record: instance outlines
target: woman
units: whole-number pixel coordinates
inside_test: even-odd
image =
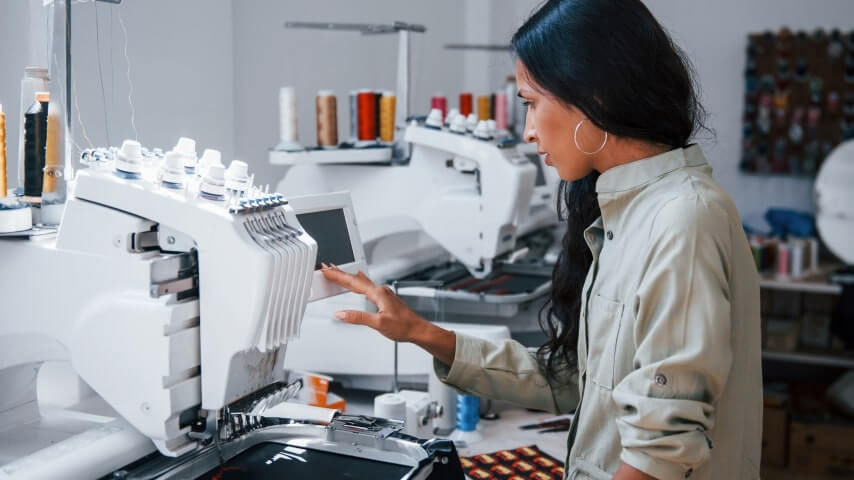
[[[543,324],[549,340],[534,354],[512,340],[498,345],[439,328],[413,312],[387,288],[374,285],[364,274],[349,275],[329,265],[323,269],[327,278],[365,296],[379,308],[376,314],[348,311],[335,313],[342,321],[371,326],[392,340],[416,343],[435,357],[435,369],[443,381],[469,393],[554,412],[577,412],[568,439],[567,477],[571,479],[753,479],[759,477],[762,401],[758,278],[738,214],[729,197],[714,180],[700,148],[689,141],[700,125],[702,113],[687,62],[658,22],[639,0],[551,0],[544,4],[514,35],[518,89],[528,108],[524,135],[558,172],[568,228],[554,272],[550,306]]]

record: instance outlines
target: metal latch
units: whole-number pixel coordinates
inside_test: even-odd
[[[155,283],[150,286],[150,293],[151,297],[155,298],[166,295],[178,293],[196,288],[198,285],[197,277],[191,276],[192,277],[183,278],[165,282]]]
[[[150,231],[132,233],[130,236],[130,240],[129,250],[135,252],[140,252],[151,249],[159,248],[158,237],[158,233],[155,229]]]

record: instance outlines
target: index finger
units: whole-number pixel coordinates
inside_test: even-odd
[[[355,293],[366,294],[374,288],[375,284],[364,274],[354,275],[350,274],[339,269],[333,265],[322,264],[321,272],[326,279]]]

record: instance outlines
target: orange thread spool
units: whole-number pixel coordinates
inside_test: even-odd
[[[57,174],[62,172],[59,171],[60,163],[60,148],[58,135],[62,127],[59,115],[49,110],[47,118],[47,129],[45,155],[45,167],[44,172],[42,193],[52,193],[57,191]]]
[[[384,142],[392,142],[394,139],[395,115],[396,103],[396,95],[392,92],[384,92],[380,99],[380,139]]]
[[[372,91],[368,90],[362,90],[357,94],[359,124],[358,129],[359,134],[358,139],[361,141],[375,141],[377,136],[376,94]]]
[[[491,100],[490,96],[478,96],[478,120],[489,120],[491,117]]]
[[[460,115],[467,116],[473,112],[473,97],[471,93],[466,92],[460,94],[459,105]]]

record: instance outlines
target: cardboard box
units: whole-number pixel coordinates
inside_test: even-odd
[[[761,460],[763,465],[784,467],[786,463],[786,456],[788,427],[788,415],[786,409],[780,408],[765,407],[763,413],[762,454]]]
[[[776,317],[766,317],[765,321],[766,325],[764,342],[766,349],[775,351],[788,352],[796,351],[798,345],[800,325],[799,321],[788,318]]]
[[[789,432],[789,466],[793,471],[821,475],[830,475],[842,478],[854,478],[854,425],[835,423],[809,423],[797,421],[791,421]]]
[[[822,349],[830,347],[831,332],[830,325],[831,327],[832,316],[828,314],[806,313],[801,317],[801,328],[800,343],[805,347]]]

